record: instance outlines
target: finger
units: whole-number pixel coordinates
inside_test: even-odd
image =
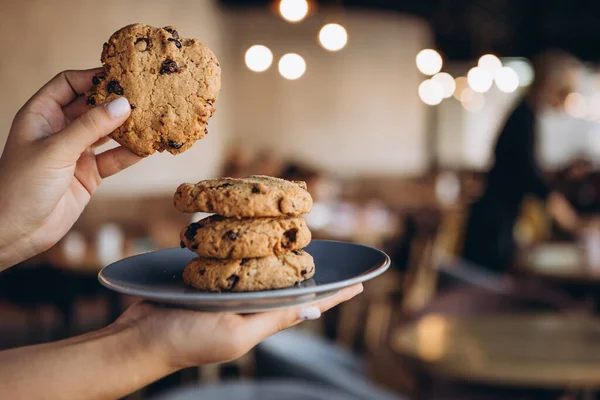
[[[248,337],[252,339],[255,344],[274,334],[297,324],[302,321],[300,318],[298,309],[285,309],[277,311],[257,314],[244,317],[245,323],[244,334]],[[349,300],[362,292],[363,288],[361,283],[353,286],[343,289],[334,295],[319,302],[315,305],[321,313],[330,309],[341,303]]]
[[[300,308],[297,312],[297,322],[319,318],[321,314],[341,303],[351,299],[362,292],[363,288],[362,284],[358,284],[338,292],[342,297],[342,301],[341,301],[335,296],[327,298],[312,306]]]
[[[71,122],[78,118],[83,114],[89,110],[89,106],[87,104],[87,99],[83,96],[79,96],[73,101],[69,104],[63,108],[63,112],[69,122]]]
[[[110,137],[106,136],[106,137],[101,138],[92,145],[91,148],[94,149],[100,147],[110,141]]]
[[[86,70],[69,70],[61,72],[52,79],[37,92],[31,99],[34,101],[39,98],[43,98],[50,99],[62,107],[72,102],[76,97],[85,93],[92,85],[92,79],[94,75],[102,71],[102,67]]]
[[[140,161],[143,158],[136,155],[124,147],[118,147],[106,151],[96,156],[96,161],[99,175],[103,179],[113,175]]]
[[[130,114],[130,106],[128,100],[122,96],[110,102],[93,108],[83,114],[60,132],[47,138],[60,153],[63,160],[68,161],[73,161],[78,159],[81,154],[100,139],[108,135],[112,132],[124,122]]]

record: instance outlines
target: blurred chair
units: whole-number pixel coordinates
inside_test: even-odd
[[[342,392],[350,398],[369,400],[383,400],[400,399],[397,396],[377,387],[367,379],[363,360],[345,349],[322,338],[305,334],[293,329],[281,332],[267,339],[255,348],[256,374],[259,379],[272,378],[298,379],[327,386]]]
[[[345,348],[361,353],[374,346],[388,321],[388,316],[391,312],[391,302],[399,303],[402,296],[402,284],[404,276],[398,272],[389,269],[386,273],[364,284],[364,290],[362,294],[337,307],[339,315],[337,331],[335,342]]]
[[[354,397],[345,392],[341,392],[330,387],[318,384],[313,384],[307,385],[305,381],[289,380],[267,380],[269,381],[249,382],[224,382],[217,384],[184,387],[152,398],[152,400],[221,400],[225,399],[246,400],[358,400],[361,398]]]
[[[544,202],[528,195],[525,199],[515,226],[515,237],[519,246],[526,247],[550,238],[552,225],[550,217],[546,211]]]

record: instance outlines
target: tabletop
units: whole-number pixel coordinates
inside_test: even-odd
[[[429,315],[416,322],[396,329],[391,336],[392,350],[419,362],[431,372],[469,382],[522,387],[591,389],[600,387],[600,319],[587,316],[574,316],[554,314],[517,314],[503,315],[459,317],[436,315]]]
[[[333,388],[325,387],[319,384],[307,382],[301,382],[289,380],[283,380],[281,381],[240,382],[222,383],[200,386],[193,386],[179,389],[154,398],[153,400],[194,400],[198,399],[207,400],[233,399],[242,400],[278,400],[282,399],[291,400],[359,400],[345,392],[341,392]]]
[[[585,285],[596,286],[600,286],[600,267],[592,267],[587,261],[585,252],[581,247],[574,243],[562,242],[550,243],[552,242],[538,245],[523,252],[520,257],[518,265],[520,272],[551,280],[557,283],[580,284]]]

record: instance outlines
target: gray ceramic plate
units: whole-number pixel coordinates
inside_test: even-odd
[[[332,295],[344,287],[369,280],[381,274],[389,267],[390,259],[385,253],[370,247],[350,243],[331,241],[313,240],[306,249],[315,259],[316,272],[313,278],[291,288],[245,293],[214,293],[199,291],[184,284],[181,277],[185,265],[197,255],[186,249],[175,248],[151,252],[123,259],[104,268],[99,274],[99,281],[109,289],[125,294],[137,296],[156,302],[207,311],[222,312],[251,313],[311,303]]]

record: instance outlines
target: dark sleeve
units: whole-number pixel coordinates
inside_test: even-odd
[[[531,193],[544,201],[548,195],[550,190],[541,173],[536,163],[535,156],[535,116],[524,104],[515,109],[506,122],[498,138],[495,149],[495,163],[492,172],[495,183],[504,191],[523,194]]]
[[[526,192],[534,195],[542,200],[546,200],[551,190],[540,169],[536,162],[535,151],[535,130],[533,121],[527,125],[529,129],[522,132],[522,143],[515,149],[519,159],[518,161],[524,182],[524,188]]]

